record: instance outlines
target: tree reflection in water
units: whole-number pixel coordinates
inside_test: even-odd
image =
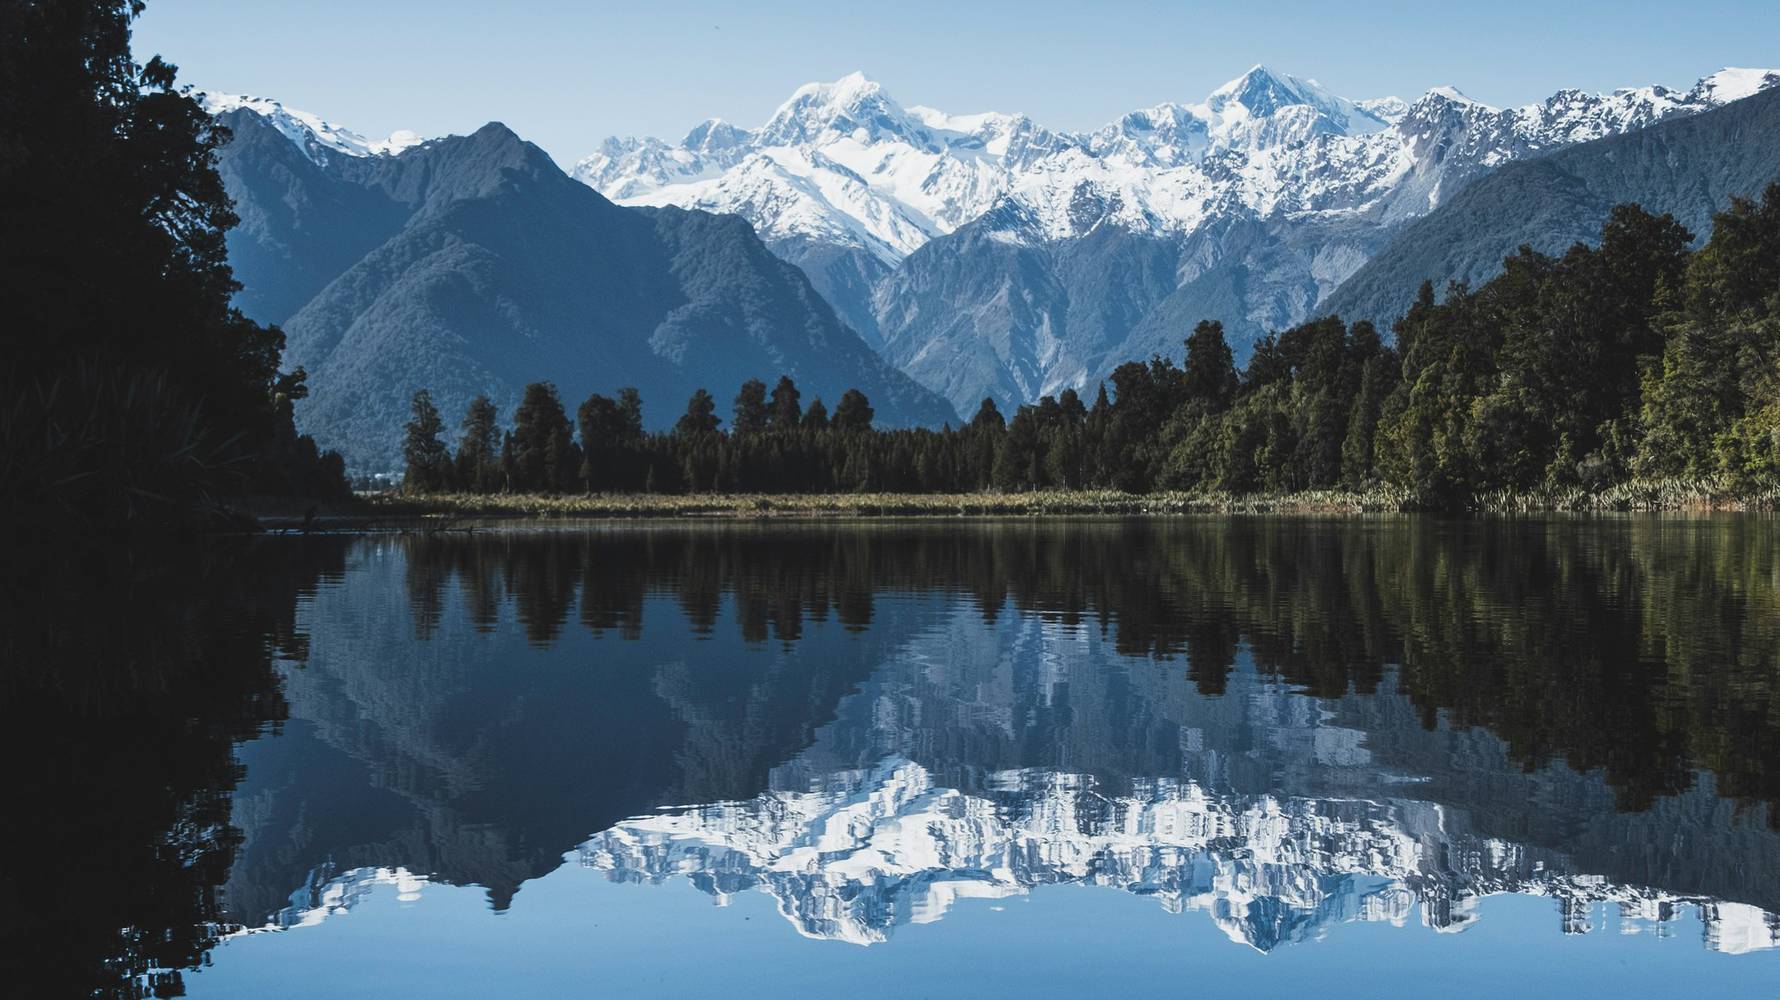
[[[260,541],[20,595],[6,636],[4,727],[11,784],[30,821],[13,824],[4,923],[13,982],[57,974],[61,993],[178,993],[181,976],[231,926],[298,923],[352,901],[356,886],[421,878],[485,887],[497,909],[570,852],[625,879],[688,874],[712,891],[766,887],[805,932],[878,939],[958,881],[958,865],[872,866],[886,818],[922,822],[1017,864],[974,888],[1000,893],[1068,879],[1120,885],[1210,911],[1229,932],[1260,947],[1298,938],[1326,920],[1395,913],[1410,892],[1436,920],[1459,923],[1477,893],[1513,889],[1664,911],[1682,902],[1756,912],[1780,908],[1780,559],[1776,521],[1759,517],[1451,520],[1412,517],[599,526],[549,531]],[[838,863],[800,863],[781,839],[868,786],[895,807],[833,853],[873,872],[866,892]],[[1262,829],[1299,867],[1252,867]],[[1565,879],[1587,875],[1607,888],[1566,894]],[[1444,809],[1438,835],[1415,817]]]

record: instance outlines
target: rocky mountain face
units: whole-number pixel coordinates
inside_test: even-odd
[[[888,365],[835,315],[800,270],[770,253],[743,219],[675,208],[624,209],[568,177],[543,152],[500,125],[424,143],[373,142],[264,102],[206,99],[233,133],[218,164],[244,223],[229,238],[243,310],[258,320],[282,324],[287,335],[286,364],[307,369],[311,394],[296,411],[301,427],[360,469],[395,468],[410,393],[426,386],[450,422],[481,392],[510,414],[527,382],[553,380],[570,410],[587,394],[637,386],[651,426],[670,424],[694,390],[703,386],[725,400],[743,380],[790,374],[807,395],[833,400],[850,387],[866,392],[884,424],[936,424],[956,417],[948,403]]]
[[[1653,213],[1671,213],[1702,241],[1710,235],[1713,214],[1726,208],[1732,197],[1757,197],[1767,185],[1780,181],[1780,89],[1773,89],[1712,112],[1667,122],[1507,166],[1478,180],[1434,211],[1401,227],[1389,244],[1349,278],[1317,309],[1352,319],[1373,319],[1381,328],[1408,309],[1423,281],[1431,281],[1440,293],[1454,280],[1478,285],[1499,273],[1503,259],[1524,245],[1546,254],[1559,254],[1574,244],[1595,242],[1615,203],[1634,202]]]
[[[1780,83],[1772,70],[1724,70],[1683,91],[1651,86],[1594,95],[1569,90],[1521,108],[1495,109],[1442,86],[1414,100],[1349,101],[1305,80],[1256,67],[1196,104],[1164,104],[1133,112],[1091,133],[1059,132],[1014,114],[957,115],[899,104],[878,84],[859,75],[801,88],[757,130],[706,121],[676,144],[649,138],[610,139],[573,167],[573,176],[624,204],[685,206],[741,215],[783,257],[803,267],[838,312],[891,360],[963,411],[987,394],[1005,406],[1103,378],[1116,363],[1156,351],[1177,354],[1183,334],[1201,317],[1222,319],[1240,355],[1264,332],[1301,321],[1384,246],[1402,225],[1430,212],[1479,177],[1504,164],[1722,106]]]

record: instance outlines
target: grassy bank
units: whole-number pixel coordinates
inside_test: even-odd
[[[817,518],[1234,514],[1353,514],[1406,512],[1425,509],[1406,493],[1381,488],[1364,491],[1335,490],[1243,495],[1209,492],[1164,492],[1137,494],[1100,490],[951,494],[858,493],[854,494],[616,494],[582,495],[497,494],[368,494],[351,501],[319,504],[260,498],[235,507],[269,530],[313,529],[322,530],[428,530],[483,521],[624,518]],[[1645,481],[1623,484],[1597,491],[1568,490],[1518,494],[1498,493],[1478,497],[1465,509],[1480,514],[1549,512],[1780,511],[1780,484],[1744,491],[1711,482]]]
[[[1345,514],[1401,512],[1420,509],[1407,494],[1380,488],[1366,491],[1313,491],[1284,494],[1232,494],[1201,492],[1134,494],[1103,490],[952,494],[908,494],[896,493],[745,495],[717,494],[681,495],[639,494],[563,495],[512,494],[370,495],[351,503],[313,506],[265,501],[245,508],[267,528],[428,528],[463,520],[626,518],[914,517],[1215,514]],[[1658,511],[1771,511],[1780,509],[1780,488],[1737,491],[1713,483],[1638,482],[1596,491],[1572,490],[1522,494],[1491,494],[1477,498],[1468,508],[1474,513]]]
[[[1402,505],[1388,496],[1330,491],[1274,496],[1238,496],[1192,493],[1129,494],[1111,490],[951,494],[911,494],[897,493],[742,495],[716,494],[680,495],[613,494],[582,496],[445,494],[420,496],[392,495],[370,499],[371,509],[394,515],[559,518],[643,517],[754,517],[1011,516],[1125,514],[1314,512],[1330,513],[1396,510]]]

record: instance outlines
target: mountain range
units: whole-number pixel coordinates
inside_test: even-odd
[[[285,364],[307,370],[311,392],[297,412],[304,429],[364,470],[395,469],[412,391],[426,387],[452,422],[478,393],[490,395],[502,413],[511,413],[527,382],[553,380],[571,411],[588,393],[638,387],[649,426],[669,425],[696,388],[709,388],[722,399],[745,379],[792,375],[806,395],[834,401],[849,387],[864,390],[884,424],[937,424],[956,417],[949,405],[886,363],[836,316],[799,270],[770,253],[743,219],[678,208],[622,208],[568,177],[543,151],[494,122],[465,137],[377,143],[263,103],[205,96],[233,135],[219,155],[219,168],[242,222],[230,235],[230,258],[243,288],[236,302],[253,319],[282,325],[287,337]]]
[[[1240,361],[1263,335],[1331,310],[1388,325],[1423,280],[1484,280],[1522,242],[1550,252],[1594,235],[1610,204],[1631,199],[1680,216],[1699,236],[1723,202],[1780,175],[1768,156],[1778,71],[1725,69],[1681,90],[1649,85],[1597,95],[1565,90],[1537,104],[1498,110],[1440,86],[1415,99],[1347,100],[1308,80],[1256,67],[1194,104],[1159,103],[1087,133],[1050,129],[1018,113],[958,115],[900,103],[862,74],[800,88],[757,129],[709,119],[678,141],[611,138],[565,173],[503,127],[430,142],[404,132],[379,141],[262,98],[202,95],[237,135],[222,153],[223,174],[244,221],[230,240],[245,312],[287,327],[290,363],[306,366],[315,392],[298,416],[325,443],[346,446],[356,464],[389,457],[408,391],[426,383],[452,408],[486,390],[506,409],[525,380],[556,378],[567,395],[637,383],[659,427],[698,384],[723,394],[741,379],[787,372],[829,399],[849,384],[865,389],[887,423],[941,423],[991,397],[1005,410],[1068,387],[1089,391],[1123,361],[1179,353],[1184,334],[1201,318],[1221,319]]]
[[[572,173],[623,204],[692,206],[744,216],[780,255],[802,266],[837,310],[894,363],[967,413],[986,394],[1006,408],[1067,387],[1089,388],[1119,363],[1158,352],[1177,355],[1185,332],[1201,318],[1221,319],[1240,359],[1264,333],[1301,322],[1411,221],[1434,211],[1475,179],[1502,165],[1719,107],[1780,83],[1775,71],[1726,69],[1680,91],[1654,85],[1594,95],[1568,89],[1524,108],[1497,109],[1440,86],[1415,99],[1347,100],[1309,81],[1257,66],[1194,104],[1166,103],[1132,112],[1092,133],[1052,130],[1018,114],[956,115],[897,103],[882,86],[859,75],[801,88],[758,129],[707,120],[674,145],[655,139],[608,139]]]
[[[1452,280],[1478,285],[1500,272],[1502,260],[1523,245],[1553,256],[1578,243],[1595,243],[1615,204],[1633,201],[1654,213],[1671,213],[1700,241],[1710,234],[1713,216],[1735,197],[1756,197],[1769,184],[1780,182],[1780,156],[1775,152],[1780,130],[1780,90],[1770,90],[1711,112],[1673,120],[1502,167],[1465,188],[1438,210],[1404,225],[1384,250],[1372,258],[1320,305],[1317,311],[1377,322],[1381,329],[1408,308],[1424,279],[1441,289]]]

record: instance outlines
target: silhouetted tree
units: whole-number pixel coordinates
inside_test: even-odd
[[[451,457],[440,436],[444,429],[443,422],[427,388],[416,390],[411,399],[411,419],[405,426],[405,437],[402,449],[405,463],[404,488],[416,492],[428,492],[447,488],[451,479]]]
[[[303,372],[280,373],[281,332],[249,321],[230,306],[236,285],[226,259],[225,234],[237,221],[213,160],[226,134],[191,96],[177,89],[175,68],[156,57],[136,64],[129,49],[131,24],[143,5],[129,0],[40,0],[0,5],[0,189],[11,195],[0,217],[0,273],[6,274],[5,335],[0,336],[0,394],[11,406],[0,442],[0,502],[18,522],[53,531],[68,527],[80,543],[106,544],[142,525],[153,531],[193,522],[210,497],[250,491],[336,496],[346,491],[338,460],[325,460],[291,422],[291,403],[301,396]]]
[[[715,414],[715,401],[705,389],[700,388],[690,397],[685,412],[676,423],[674,433],[681,438],[690,438],[716,433],[721,421]]]
[[[832,423],[835,430],[846,433],[867,431],[871,429],[874,411],[865,395],[857,389],[848,389],[842,396],[834,411]]]
[[[574,489],[580,469],[580,460],[573,441],[569,422],[554,385],[547,381],[527,385],[515,418],[514,429],[511,436],[513,488],[524,491],[555,493]]]
[[[770,417],[767,402],[765,384],[757,379],[749,379],[743,383],[734,401],[733,418],[731,425],[731,433],[739,435],[755,434],[765,430]]]
[[[455,459],[457,484],[462,488],[478,492],[491,492],[499,489],[502,481],[500,457],[501,439],[496,408],[486,395],[479,395],[472,400],[460,425],[461,433]]]
[[[793,430],[798,428],[801,422],[800,393],[792,379],[787,375],[781,375],[772,391],[769,403],[771,427],[778,430]]]

